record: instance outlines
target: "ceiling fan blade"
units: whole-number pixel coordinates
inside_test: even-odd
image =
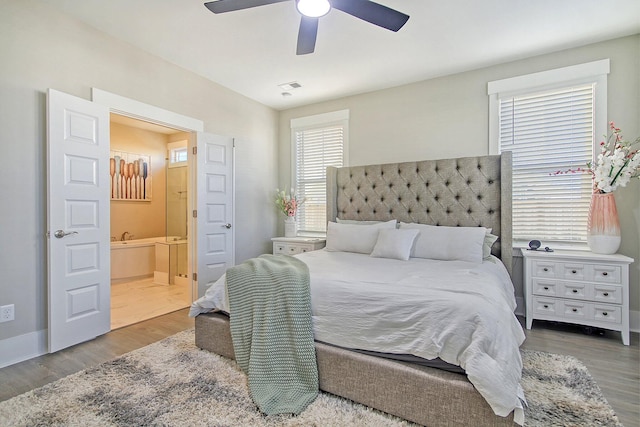
[[[309,54],[314,52],[316,42],[319,18],[312,18],[304,16],[301,16],[301,20],[299,30],[296,55],[300,55]]]
[[[407,22],[409,16],[400,12],[369,0],[331,0],[330,2],[332,7],[358,18],[376,25],[390,30],[396,32]]]
[[[261,6],[285,1],[289,0],[218,0],[214,1],[206,2],[205,5],[211,12],[216,13],[221,13],[239,10]]]

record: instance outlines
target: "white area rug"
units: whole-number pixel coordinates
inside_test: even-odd
[[[410,426],[414,424],[335,396],[323,393],[299,416],[264,416],[257,410],[248,393],[246,377],[239,369],[235,362],[196,348],[192,329],[124,355],[114,360],[83,371],[0,403],[0,426],[284,426]],[[522,384],[530,406],[525,412],[526,426],[622,426],[584,365],[575,358],[540,352],[523,351],[524,370]]]

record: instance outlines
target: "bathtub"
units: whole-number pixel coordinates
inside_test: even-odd
[[[149,238],[121,241],[111,241],[111,283],[125,282],[153,276],[156,265],[156,243],[164,243],[168,241],[174,241],[178,238],[161,236]]]

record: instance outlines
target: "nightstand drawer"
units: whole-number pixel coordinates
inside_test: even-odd
[[[558,265],[555,263],[550,261],[534,260],[533,263],[533,267],[532,276],[542,278],[556,278],[556,270],[558,269]]]
[[[621,316],[621,308],[618,306],[610,306],[606,305],[594,304],[593,307],[593,316],[594,320],[599,321],[618,324],[622,323]]]
[[[573,321],[575,321],[579,319],[586,320],[590,318],[590,305],[587,303],[579,301],[569,301],[565,300],[560,302],[562,306],[562,316]]]
[[[273,254],[287,254],[287,245],[281,244],[274,244],[273,247]]]
[[[555,280],[534,278],[532,281],[533,283],[533,288],[532,292],[534,295],[547,296],[558,296],[558,285]]]
[[[589,284],[581,282],[562,282],[560,288],[561,290],[558,295],[559,296],[567,298],[584,300],[591,299],[592,291],[591,293],[592,288]]]
[[[273,253],[276,254],[295,255],[300,253],[307,252],[313,250],[313,246],[308,245],[294,244],[279,244],[275,243],[273,249]]]
[[[621,304],[623,299],[622,296],[622,287],[618,286],[602,284],[593,284],[593,300],[597,302],[602,302],[614,304]]]
[[[585,280],[588,276],[585,265],[580,263],[564,263],[560,273],[560,277],[569,280]]]
[[[297,238],[272,238],[273,244],[273,254],[295,255],[316,250],[321,249],[325,246],[325,239],[316,238],[295,237]]]
[[[620,266],[595,264],[593,267],[593,281],[597,282],[608,283],[621,283],[621,270]]]
[[[560,301],[553,299],[541,297],[533,297],[533,312],[540,315],[547,315],[549,316],[559,314],[557,313]]]

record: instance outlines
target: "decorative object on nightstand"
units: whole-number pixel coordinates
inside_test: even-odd
[[[553,252],[522,250],[525,259],[524,268],[524,278],[526,313],[526,328],[530,330],[534,319],[564,322],[613,330],[621,332],[623,345],[629,345],[629,265],[635,260],[619,254],[607,255],[584,251],[557,250]]]
[[[587,240],[589,247],[593,252],[603,254],[611,254],[616,253],[621,243],[621,234],[617,209],[615,199],[613,193],[594,193],[592,196],[588,215],[587,236]]]
[[[619,187],[624,187],[633,177],[640,177],[640,137],[631,142],[624,140],[620,130],[612,120],[609,124],[611,135],[605,135],[606,140],[600,143],[601,149],[595,163],[589,162],[586,168],[578,168],[574,170],[559,171],[554,174],[560,174],[582,172],[591,173],[593,180],[593,193],[588,216],[587,233],[587,242],[592,252],[603,254],[614,254],[618,249],[621,242],[620,228],[617,210],[613,192]]]
[[[316,250],[324,248],[326,243],[326,238],[298,237],[291,238],[283,237],[277,237],[271,239],[273,243],[273,254],[278,254],[293,255]]]
[[[285,237],[296,237],[297,233],[297,226],[295,217],[298,207],[304,203],[305,199],[300,201],[297,197],[293,188],[292,188],[288,194],[283,190],[276,189],[276,198],[275,203],[278,208],[286,217],[284,223],[285,233]]]

